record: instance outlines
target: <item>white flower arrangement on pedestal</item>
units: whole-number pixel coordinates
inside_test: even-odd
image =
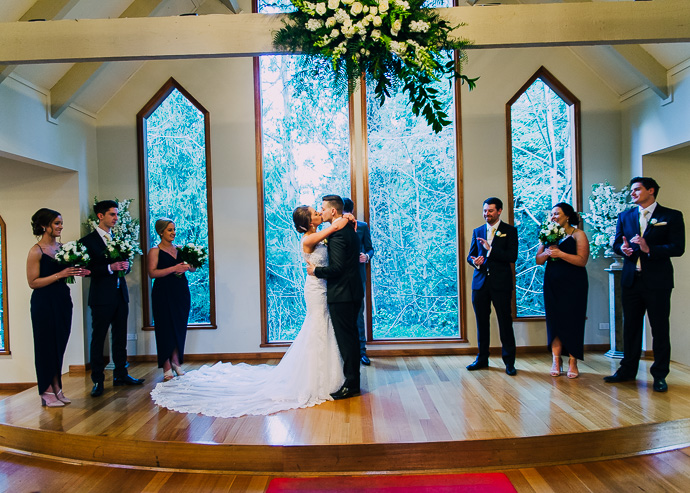
[[[607,182],[592,184],[592,193],[589,198],[590,213],[582,214],[583,220],[591,226],[592,232],[590,239],[590,251],[592,258],[596,258],[603,252],[606,257],[614,255],[612,248],[615,237],[617,218],[620,213],[631,207],[629,201],[629,187],[625,186],[619,191]]]

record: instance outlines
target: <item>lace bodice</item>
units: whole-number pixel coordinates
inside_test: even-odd
[[[318,243],[312,253],[307,253],[303,251],[303,256],[304,260],[310,262],[318,267],[328,266],[328,251],[326,246],[322,243]]]

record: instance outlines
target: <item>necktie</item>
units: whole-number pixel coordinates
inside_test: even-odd
[[[491,244],[494,238],[496,228],[495,226],[491,226],[489,229],[487,241]]]
[[[643,235],[647,227],[650,211],[648,210],[644,210],[640,216],[640,234]]]

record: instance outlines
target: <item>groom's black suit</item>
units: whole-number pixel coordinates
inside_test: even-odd
[[[344,387],[352,391],[358,392],[360,388],[360,364],[359,335],[357,325],[358,312],[364,296],[359,266],[360,240],[352,225],[348,224],[345,228],[332,234],[327,240],[327,245],[329,257],[329,265],[325,267],[316,267],[314,271],[315,277],[327,279],[327,300],[336,338],[343,361],[343,367],[345,379]]]

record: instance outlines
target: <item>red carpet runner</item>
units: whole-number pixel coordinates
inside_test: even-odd
[[[275,478],[270,483],[266,493],[309,492],[349,493],[488,493],[516,493],[515,489],[506,475],[502,473],[487,473],[480,474],[411,475],[389,476],[368,476],[346,477],[339,476],[308,478]]]

